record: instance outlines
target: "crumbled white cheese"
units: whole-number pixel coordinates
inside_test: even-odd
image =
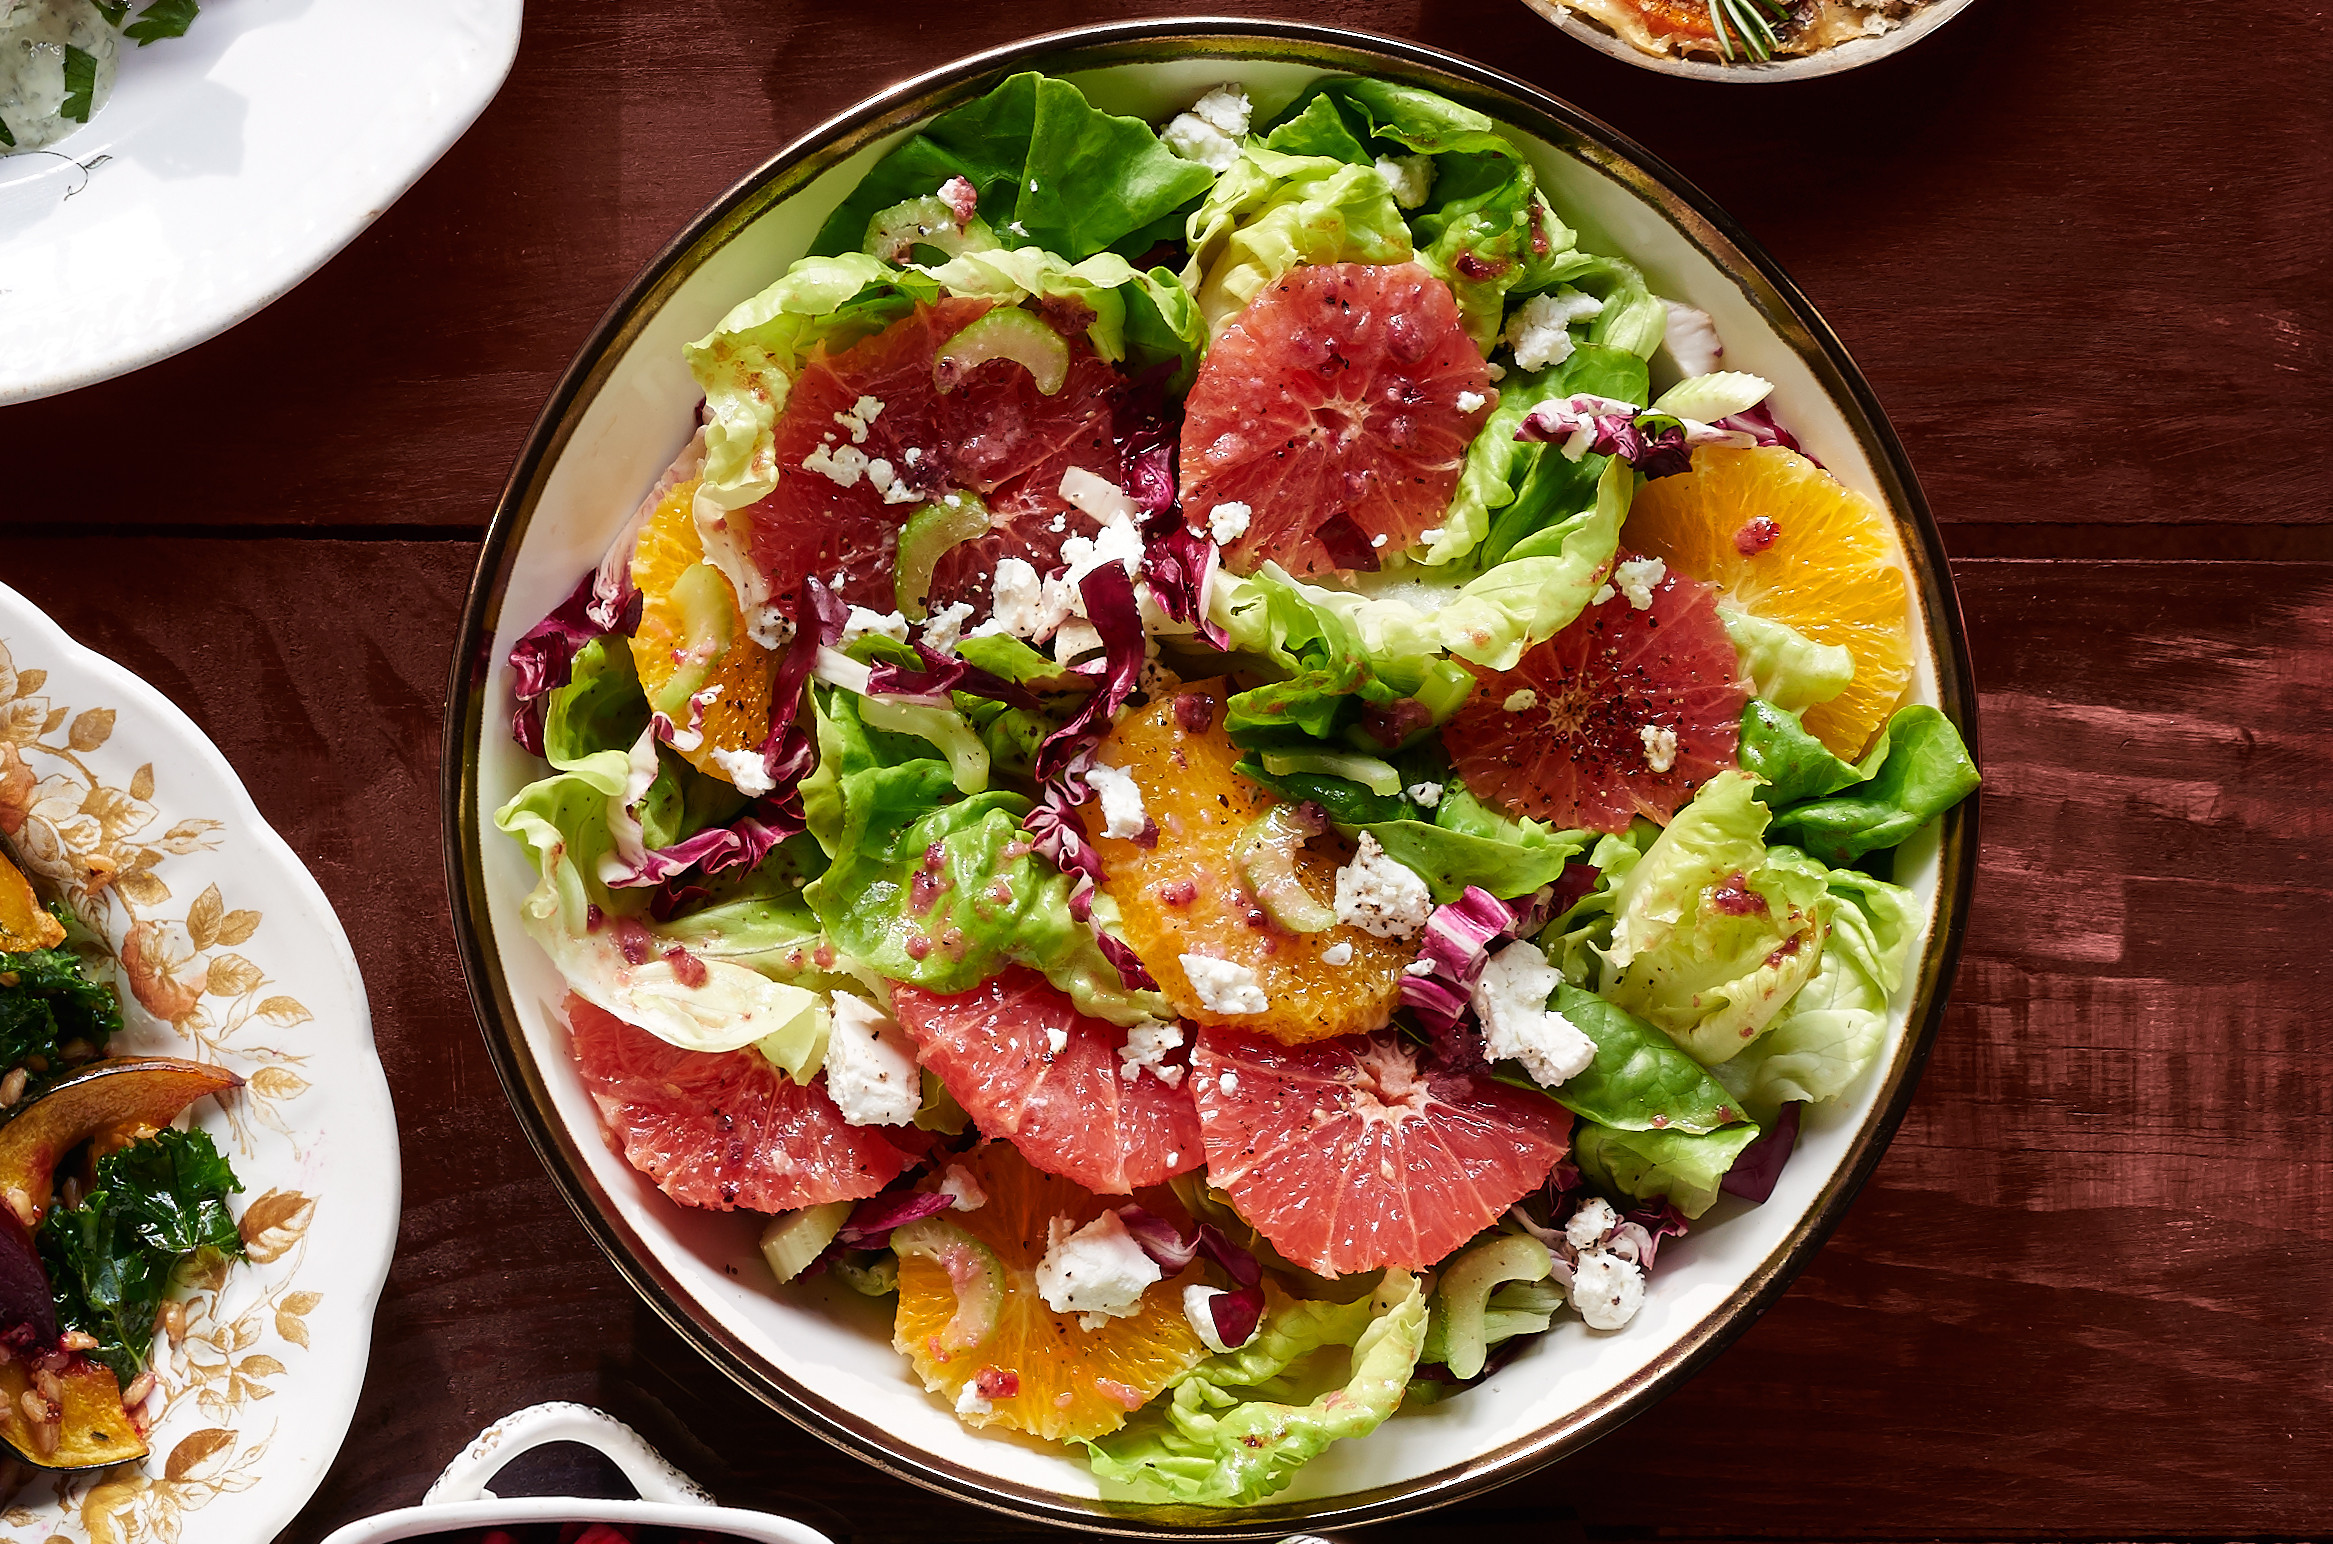
[[[848,430],[853,445],[863,445],[867,441],[869,427],[884,409],[885,403],[871,396],[862,395],[849,411],[837,412],[832,415],[835,422]]]
[[[1429,193],[1436,169],[1431,157],[1423,154],[1377,158],[1375,168],[1385,182],[1396,205],[1403,209],[1416,209],[1424,204]]]
[[[1388,541],[1388,536],[1384,534],[1378,534],[1371,539],[1371,547],[1380,549],[1386,546]]]
[[[1186,1286],[1183,1295],[1183,1305],[1185,1316],[1193,1331],[1211,1353],[1225,1354],[1234,1349],[1222,1341],[1215,1325],[1211,1305],[1213,1298],[1224,1295],[1222,1289],[1199,1284]]]
[[[1243,87],[1233,83],[1223,83],[1203,94],[1190,109],[1190,113],[1228,136],[1236,139],[1247,134],[1251,125],[1253,108],[1251,101]]]
[[[1724,353],[1723,345],[1709,313],[1663,298],[1666,317],[1664,335],[1658,351],[1665,354],[1681,378],[1688,379],[1712,373],[1719,369]]]
[[[951,1196],[955,1210],[965,1212],[978,1210],[986,1204],[989,1198],[975,1176],[960,1164],[949,1164],[935,1189],[936,1193]]]
[[[1198,954],[1182,954],[1180,963],[1201,1005],[1209,1011],[1226,1016],[1260,1014],[1269,1010],[1269,999],[1261,989],[1252,970],[1236,963]]]
[[[828,1093],[848,1125],[904,1125],[912,1120],[921,1105],[922,1082],[911,1039],[898,1024],[867,1000],[845,992],[831,994],[831,1027],[823,1066]]]
[[[1665,563],[1661,558],[1628,559],[1615,566],[1612,579],[1620,594],[1624,595],[1635,609],[1644,610],[1650,608],[1654,592],[1667,575]]]
[[[1070,614],[1068,604],[1057,588],[1041,580],[1033,566],[1023,559],[1008,556],[997,562],[992,589],[992,628],[986,623],[982,630],[995,630],[1035,642],[1050,637]]]
[[[757,798],[772,791],[775,784],[768,774],[766,761],[760,750],[752,747],[732,750],[716,746],[710,752],[710,757],[737,790],[749,798]]]
[[[1575,347],[1568,328],[1575,322],[1594,318],[1604,309],[1602,300],[1566,286],[1525,300],[1509,320],[1504,333],[1518,367],[1531,372],[1562,363],[1570,357]]]
[[[1068,568],[1059,581],[1066,591],[1076,597],[1076,608],[1082,615],[1083,601],[1077,587],[1085,576],[1112,562],[1120,563],[1131,577],[1138,572],[1143,553],[1143,543],[1139,530],[1130,522],[1105,525],[1094,537],[1072,536],[1062,544],[1061,555]]]
[[[1656,773],[1666,773],[1674,767],[1678,749],[1678,738],[1674,728],[1647,723],[1641,726],[1639,732],[1648,769]]]
[[[1599,606],[1603,605],[1615,598],[1618,592],[1612,584],[1607,583],[1600,586],[1591,598],[1591,604]]]
[[[1504,379],[1506,371],[1503,366],[1495,362],[1486,363],[1486,372],[1490,380],[1495,383]]]
[[[804,471],[818,473],[844,488],[855,487],[868,467],[868,459],[863,451],[849,445],[835,446],[821,445],[803,460],[801,466]]]
[[[1430,810],[1437,808],[1443,796],[1444,785],[1438,782],[1424,781],[1410,786],[1405,790],[1408,797],[1423,808]]]
[[[1335,907],[1338,921],[1383,938],[1409,938],[1422,929],[1433,911],[1430,890],[1422,878],[1386,852],[1373,833],[1365,830],[1360,836],[1356,857],[1337,874]]]
[[[900,612],[878,613],[858,605],[851,605],[841,635],[841,644],[845,646],[860,638],[870,635],[881,635],[903,643],[907,636],[907,624]]]
[[[1205,166],[1219,174],[1229,170],[1239,159],[1240,149],[1236,140],[1190,111],[1176,116],[1160,134],[1160,142],[1177,157]]]
[[[1534,689],[1520,689],[1511,693],[1502,702],[1503,710],[1510,713],[1526,712],[1538,704],[1538,695]]]
[[[1185,1068],[1165,1064],[1165,1057],[1184,1042],[1183,1030],[1173,1022],[1147,1020],[1134,1025],[1128,1032],[1126,1043],[1120,1050],[1120,1077],[1127,1083],[1135,1083],[1145,1069],[1170,1088],[1180,1086]]]
[[[1574,1265],[1570,1302],[1591,1329],[1614,1330],[1624,1327],[1637,1313],[1645,1299],[1645,1278],[1639,1265],[1606,1250],[1584,1252]]]
[[[887,504],[918,502],[923,496],[910,484],[897,476],[896,470],[886,458],[875,458],[867,463],[866,474],[869,481],[882,495]]]
[[[911,467],[918,465],[923,454],[922,447],[909,446],[903,451],[903,458],[907,465]]]
[[[1592,1064],[1597,1050],[1595,1042],[1549,1004],[1562,977],[1538,947],[1526,940],[1515,941],[1488,959],[1469,995],[1484,1032],[1486,1049],[1494,1059],[1519,1061],[1534,1080],[1549,1088],[1557,1087]]]
[[[961,640],[964,623],[972,616],[973,608],[968,602],[954,602],[931,615],[924,625],[922,641],[932,648],[944,653],[953,651]]]
[[[1351,963],[1354,955],[1353,947],[1350,942],[1339,942],[1322,951],[1319,957],[1322,963],[1333,966],[1343,966]]]
[[[1228,1096],[1236,1092],[1239,1080],[1235,1072],[1227,1070],[1220,1074],[1217,1080],[1218,1088],[1223,1095]]]
[[[1482,394],[1470,390],[1461,392],[1454,403],[1460,413],[1471,413],[1482,407],[1488,399]]]
[[[1087,1330],[1098,1328],[1106,1319],[1130,1317],[1139,1311],[1143,1291],[1163,1278],[1160,1268],[1134,1240],[1117,1211],[1105,1211],[1084,1227],[1071,1231],[1066,1219],[1057,1216],[1048,1220],[1046,1252],[1034,1271],[1039,1295],[1055,1313],[1079,1313]]]
[[[1602,1197],[1590,1196],[1579,1207],[1565,1225],[1565,1239],[1577,1250],[1595,1249],[1621,1221],[1617,1210]]]
[[[960,1391],[955,1404],[955,1411],[960,1417],[985,1416],[994,1412],[993,1402],[980,1394],[976,1380],[966,1383]]]
[[[1068,1043],[1067,1030],[1059,1026],[1048,1026],[1046,1031],[1048,1054],[1056,1057],[1065,1050]]]
[[[1140,835],[1148,822],[1141,788],[1130,771],[1098,763],[1086,772],[1084,781],[1098,797],[1105,824],[1102,834],[1110,838],[1131,839]]]
[[[1097,628],[1081,618],[1073,618],[1064,622],[1055,634],[1053,645],[1053,656],[1057,664],[1067,667],[1083,656],[1102,652],[1105,648],[1104,641]]]
[[[1226,501],[1216,505],[1210,513],[1208,521],[1209,534],[1220,547],[1235,541],[1248,530],[1252,516],[1252,508],[1244,502]]]
[[[1090,471],[1074,466],[1064,472],[1058,487],[1059,496],[1091,517],[1102,526],[1133,525],[1139,518],[1139,507],[1122,488]]]

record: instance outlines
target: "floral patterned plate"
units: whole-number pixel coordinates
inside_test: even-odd
[[[171,1054],[224,1065],[246,1079],[241,1094],[202,1106],[200,1116],[246,1187],[237,1201],[249,1262],[193,1281],[183,1339],[156,1347],[150,1458],[141,1465],[39,1480],[0,1505],[0,1544],[266,1544],[313,1494],[345,1435],[365,1373],[373,1314],[396,1238],[400,1188],[395,1123],[358,966],[325,895],[282,839],[264,822],[229,763],[185,715],[145,682],[77,644],[18,593],[0,585],[0,829],[41,886],[62,897],[111,947],[127,1025],[114,1050]]]

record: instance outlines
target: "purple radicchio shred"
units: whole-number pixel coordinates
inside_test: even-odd
[[[1129,988],[1155,991],[1157,984],[1131,946],[1108,932],[1094,913],[1092,900],[1105,871],[1076,811],[1084,785],[1064,778],[1047,783],[1022,827],[1036,856],[1052,863],[1073,881],[1067,900],[1073,919],[1089,928],[1099,949]]]
[[[1638,1264],[1649,1274],[1655,1265],[1661,1239],[1683,1236],[1689,1231],[1689,1222],[1668,1199],[1662,1198],[1625,1214],[1617,1232],[1629,1234],[1636,1243]]]
[[[1760,1136],[1744,1148],[1721,1181],[1720,1190],[1759,1205],[1768,1200],[1793,1150],[1800,1127],[1801,1103],[1785,1103],[1776,1119]]]
[[[1768,403],[1762,402],[1742,412],[1717,421],[1714,427],[1735,432],[1748,434],[1761,446],[1778,445],[1801,455],[1818,466],[1822,464],[1804,449],[1796,437],[1775,418]]]
[[[1213,1224],[1200,1222],[1187,1240],[1171,1221],[1135,1203],[1117,1209],[1130,1234],[1162,1271],[1180,1272],[1202,1253],[1220,1267],[1243,1289],[1260,1289],[1262,1268],[1251,1252],[1234,1244]],[[1239,1343],[1226,1336],[1227,1343]]]
[[[639,862],[607,882],[614,889],[666,884],[694,868],[710,875],[733,867],[753,868],[780,842],[804,829],[798,818],[789,819],[782,810],[763,808],[773,800],[763,800],[749,807],[727,826],[707,828],[675,844],[646,852]]]
[[[1178,495],[1175,458],[1180,436],[1181,405],[1168,391],[1178,364],[1170,359],[1154,365],[1126,384],[1113,403],[1112,432],[1120,458],[1119,482],[1147,517],[1163,516],[1174,509]]]
[[[629,588],[611,607],[596,596],[597,571],[585,575],[568,597],[512,645],[507,659],[515,675],[512,731],[514,739],[532,754],[542,756],[544,719],[549,693],[569,684],[575,655],[592,640],[612,632],[628,634],[637,626],[641,604],[641,592]]]
[[[1552,885],[1510,903],[1477,886],[1469,886],[1457,901],[1435,907],[1422,933],[1417,963],[1429,968],[1402,977],[1399,1002],[1413,1011],[1440,1057],[1453,1071],[1472,1071],[1488,1064],[1482,1036],[1472,1019],[1470,995],[1494,942],[1539,930],[1553,913],[1557,887]]]
[[[885,1245],[893,1229],[951,1210],[955,1204],[954,1196],[939,1192],[893,1188],[860,1201],[836,1236],[838,1242],[854,1248],[876,1248]]]
[[[1385,705],[1369,705],[1364,707],[1360,721],[1362,729],[1378,744],[1388,750],[1397,750],[1433,724],[1432,710],[1414,697],[1405,697]]]
[[[918,641],[916,648],[926,667],[920,671],[881,661],[870,666],[869,693],[927,706],[952,707],[951,692],[960,691],[1032,712],[1043,711],[1035,692],[962,660]],[[1058,679],[1062,690],[1088,684],[1073,672]]]
[[[1369,537],[1347,513],[1339,512],[1317,526],[1314,534],[1337,569],[1358,572],[1376,572],[1381,566],[1378,551]]]
[[[1103,684],[1068,721],[1041,744],[1033,763],[1036,780],[1046,782],[1062,776],[1079,776],[1091,765],[1094,748],[1110,728],[1115,715],[1137,686],[1146,657],[1146,641],[1132,581],[1122,566],[1105,563],[1083,577],[1079,586],[1088,619],[1104,641]]]
[[[1246,1344],[1258,1327],[1266,1304],[1265,1295],[1260,1285],[1248,1285],[1232,1291],[1218,1293],[1207,1300],[1210,1314],[1219,1341],[1227,1347],[1236,1349]]]
[[[1220,553],[1215,543],[1204,535],[1188,530],[1172,512],[1165,530],[1151,533],[1142,562],[1143,576],[1157,604],[1173,620],[1194,626],[1207,642],[1218,649],[1229,649],[1227,632],[1208,616],[1209,601],[1220,566]]]

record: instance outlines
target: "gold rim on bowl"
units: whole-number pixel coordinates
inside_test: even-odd
[[[524,1040],[491,937],[478,800],[481,734],[504,713],[490,698],[492,646],[519,543],[559,455],[632,339],[689,275],[761,214],[863,148],[986,91],[1007,74],[1032,67],[1052,73],[1211,57],[1370,73],[1435,89],[1586,160],[1659,212],[1734,281],[1842,411],[1898,519],[1937,672],[1939,705],[1977,751],[1973,674],[1941,538],[1901,444],[1849,354],[1781,268],[1705,196],[1654,156],[1581,110],[1485,66],[1407,41],[1309,24],[1234,18],[1169,18],[1118,22],[1047,34],[963,58],[876,94],[793,142],[713,203],[644,268],[607,312],[564,376],[530,432],[493,514],[466,603],[450,675],[443,744],[443,837],[451,911],[466,982],[489,1049],[519,1121],[576,1215],[645,1302],[732,1380],[808,1430],[897,1477],[1024,1519],[1134,1538],[1272,1539],[1300,1523],[1312,1529],[1373,1523],[1447,1504],[1530,1472],[1606,1433],[1688,1378],[1775,1301],[1836,1226],[1899,1126],[1940,1023],[1965,928],[1977,850],[1976,798],[1942,818],[1936,918],[1917,970],[1910,1023],[1839,1168],[1778,1250],[1633,1378],[1526,1437],[1419,1478],[1370,1490],[1228,1511],[1086,1500],[990,1476],[913,1447],[867,1418],[816,1394],[754,1353],[681,1289],[595,1181]]]

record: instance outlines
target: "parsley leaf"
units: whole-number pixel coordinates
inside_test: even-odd
[[[17,141],[4,119],[0,119],[0,146],[15,147]]]
[[[110,26],[120,27],[128,11],[132,0],[93,0],[97,7]]]
[[[64,48],[64,62],[63,75],[66,91],[58,112],[60,117],[69,121],[87,124],[92,113],[97,63],[93,54],[68,43]]]
[[[77,1208],[54,1207],[39,1229],[37,1242],[54,1291],[61,1324],[87,1332],[100,1342],[94,1354],[126,1383],[142,1369],[152,1338],[152,1323],[179,1262],[204,1250],[239,1259],[245,1251],[225,1197],[244,1188],[207,1133],[168,1129],[101,1158],[96,1167],[96,1185]]]
[[[125,29],[125,36],[136,39],[141,47],[155,40],[183,36],[199,11],[198,0],[155,0],[139,13],[139,19]],[[126,0],[121,9],[127,10]]]
[[[112,989],[87,977],[80,957],[67,947],[0,955],[0,1073],[22,1065],[33,1075],[27,1093],[37,1093],[65,1071],[63,1046],[77,1040],[86,1042],[91,1054],[102,1052],[109,1037],[123,1027],[119,1005]]]

